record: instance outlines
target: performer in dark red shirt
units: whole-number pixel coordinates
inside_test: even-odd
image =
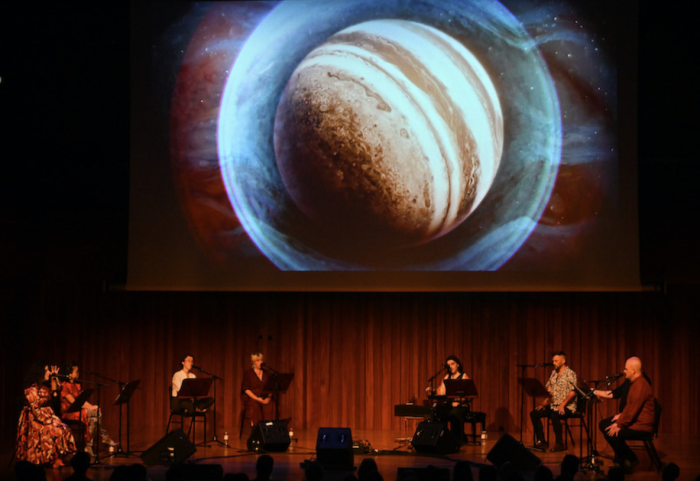
[[[85,432],[85,442],[86,440],[85,452],[94,457],[93,446],[93,441],[97,433],[97,424],[102,425],[102,413],[98,406],[87,402],[84,403],[81,410],[71,413],[65,412],[75,400],[82,392],[82,386],[78,381],[80,372],[78,364],[69,361],[64,368],[65,375],[69,378],[62,383],[61,398],[61,418],[65,420],[78,420],[83,422],[87,428]],[[105,429],[100,427],[101,442],[109,446],[116,446],[117,442],[113,441]]]
[[[272,393],[264,393],[263,388],[270,374],[262,368],[263,360],[263,354],[259,352],[251,354],[252,368],[244,372],[241,389],[241,394],[243,403],[246,409],[247,416],[251,419],[252,426],[263,420],[269,420],[274,419],[274,401],[272,398]]]
[[[627,470],[639,463],[637,457],[624,440],[637,438],[653,432],[655,413],[655,402],[653,393],[650,385],[642,373],[642,364],[640,358],[632,357],[626,361],[624,371],[626,379],[630,381],[630,386],[627,398],[627,402],[622,412],[611,419],[602,420],[599,426],[605,438],[613,449],[618,463]]]

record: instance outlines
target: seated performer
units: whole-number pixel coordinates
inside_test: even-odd
[[[101,440],[103,444],[110,446],[116,446],[117,442],[113,441],[107,432],[102,426],[102,412],[97,406],[85,401],[80,411],[69,413],[65,412],[82,392],[82,385],[76,381],[79,377],[79,366],[73,362],[68,362],[64,368],[64,374],[68,376],[68,379],[62,382],[61,397],[61,418],[64,420],[81,421],[87,428],[85,432],[85,452],[94,457],[93,442],[97,433],[98,417],[99,419]]]
[[[457,440],[463,441],[463,432],[464,416],[470,409],[470,405],[471,399],[463,398],[453,398],[449,400],[452,407],[445,416],[440,420],[449,422],[450,430]],[[455,355],[451,355],[446,358],[446,366],[448,371],[437,390],[436,394],[443,396],[446,392],[445,380],[450,379],[458,380],[459,379],[469,379],[468,375],[464,373],[461,361]]]
[[[576,394],[577,376],[566,364],[566,354],[562,351],[558,351],[553,354],[553,361],[554,369],[546,385],[550,395],[543,403],[530,413],[536,438],[534,449],[544,451],[548,446],[544,439],[544,432],[541,418],[551,418],[555,436],[556,443],[550,452],[560,452],[566,450],[562,440],[562,428],[561,419],[569,416],[576,411]]]
[[[637,457],[625,442],[626,439],[635,439],[653,432],[655,415],[655,400],[650,384],[643,375],[641,360],[637,357],[631,357],[626,361],[624,370],[625,378],[630,381],[630,386],[625,407],[621,413],[611,418],[605,419],[600,422],[599,426],[606,440],[614,450],[617,463],[627,471],[639,462]]]
[[[41,363],[35,363],[30,370],[25,382],[26,388],[24,392],[26,398],[24,407],[21,413],[17,433],[17,439],[16,454],[17,460],[24,460],[36,464],[46,464],[54,468],[58,468],[65,465],[62,459],[68,454],[76,452],[74,438],[69,428],[57,417],[49,406],[53,390],[57,394],[60,386],[57,378],[58,366],[45,366]]]
[[[213,404],[215,400],[211,397],[199,398],[194,403],[192,399],[178,398],[177,396],[185,379],[195,379],[196,377],[191,371],[194,364],[194,357],[190,354],[186,354],[181,361],[183,369],[175,373],[172,378],[171,399],[171,410],[175,412],[190,413],[195,412],[195,410],[203,412]]]
[[[627,378],[620,386],[619,386],[613,390],[595,390],[594,393],[599,399],[621,399],[618,408],[618,413],[621,413],[624,409],[626,405],[627,397],[631,383]],[[644,371],[641,375],[646,379],[651,387],[652,381]],[[608,419],[612,420],[612,416]]]
[[[262,368],[263,360],[263,354],[259,352],[251,353],[252,368],[244,372],[241,389],[241,393],[242,401],[245,407],[247,416],[251,419],[251,426],[255,426],[259,421],[274,419],[274,401],[272,398],[272,393],[263,393],[263,388],[270,375],[267,371]]]

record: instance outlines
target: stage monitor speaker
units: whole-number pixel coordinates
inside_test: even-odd
[[[434,422],[420,422],[412,439],[411,443],[416,452],[423,453],[449,454],[459,452],[460,448],[460,444],[454,436],[448,429],[446,424]]]
[[[247,446],[249,451],[281,452],[285,452],[288,448],[291,442],[288,429],[285,421],[261,421],[256,425],[247,441]]]
[[[540,459],[511,436],[505,433],[498,441],[487,455],[487,459],[493,464],[500,469],[503,464],[510,462],[516,471],[524,472],[529,471],[535,471],[541,463]]]
[[[338,471],[354,469],[354,458],[352,436],[350,428],[319,428],[317,438],[316,449],[317,461],[327,470],[334,470]]]
[[[170,432],[141,454],[141,458],[145,465],[156,465],[160,464],[165,465],[180,463],[192,455],[197,451],[193,444],[189,440],[186,434],[180,429]]]

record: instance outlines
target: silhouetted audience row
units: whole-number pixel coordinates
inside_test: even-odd
[[[455,464],[451,481],[524,481],[523,474],[517,471],[515,466],[508,462],[504,463],[499,469],[491,465],[481,466],[478,471],[478,480],[473,477],[472,464],[467,461],[460,461]],[[540,465],[534,473],[534,481],[572,481],[579,469],[579,458],[573,455],[566,455],[562,461],[559,475],[555,478],[551,470],[546,465]],[[143,464],[117,465],[110,477],[110,481],[149,481],[147,469]],[[430,465],[425,468],[401,470],[397,481],[426,481],[446,479],[444,470]],[[27,461],[18,461],[15,466],[15,474],[17,481],[46,481],[46,473],[44,467]],[[384,481],[374,458],[365,458],[358,467],[357,476],[350,474],[345,477],[343,481]],[[87,453],[79,452],[70,461],[74,473],[66,477],[64,481],[91,481],[87,474],[91,459]],[[252,481],[271,481],[274,461],[270,455],[260,455],[256,463],[256,476]],[[325,475],[323,467],[316,461],[307,462],[304,472],[304,481],[322,481]],[[188,481],[187,473],[184,465],[173,465],[166,473],[166,481]],[[662,481],[675,481],[680,475],[680,468],[674,463],[669,463],[663,466]],[[617,466],[609,468],[607,475],[609,481],[623,481],[625,477],[624,468]],[[222,481],[251,481],[245,473],[229,473],[223,476]],[[700,481],[700,475],[695,480]]]

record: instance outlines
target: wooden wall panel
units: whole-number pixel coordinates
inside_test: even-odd
[[[277,370],[296,374],[291,389],[281,398],[280,415],[292,418],[292,427],[313,430],[323,426],[348,426],[355,429],[403,429],[401,421],[393,416],[393,406],[413,398],[424,399],[427,379],[443,365],[446,356],[453,353],[460,357],[480,394],[473,407],[487,413],[488,429],[518,433],[520,426],[519,365],[549,361],[552,351],[563,348],[580,379],[597,379],[621,370],[626,356],[639,354],[654,382],[655,391],[665,408],[661,430],[687,435],[700,435],[700,419],[693,403],[700,393],[695,377],[700,367],[693,350],[700,340],[692,292],[662,293],[141,293],[85,293],[73,286],[33,299],[30,295],[11,311],[26,322],[14,322],[7,331],[13,337],[5,352],[16,361],[17,371],[3,369],[3,407],[20,390],[22,374],[37,357],[61,364],[71,358],[81,363],[84,378],[89,369],[123,381],[141,379],[141,385],[130,406],[133,426],[165,426],[169,408],[166,390],[183,354],[194,353],[197,365],[223,378],[216,384],[218,434],[237,435],[241,410],[240,387],[243,370],[250,368],[250,352],[263,350],[266,362]],[[118,410],[111,404],[118,392],[113,385],[101,391],[107,426],[116,426]],[[528,369],[526,374],[546,381],[549,369]],[[600,416],[612,415],[616,404],[609,402],[600,406]],[[13,413],[2,417],[3,427],[14,426]],[[532,402],[527,400],[525,434],[532,435],[527,415]]]

